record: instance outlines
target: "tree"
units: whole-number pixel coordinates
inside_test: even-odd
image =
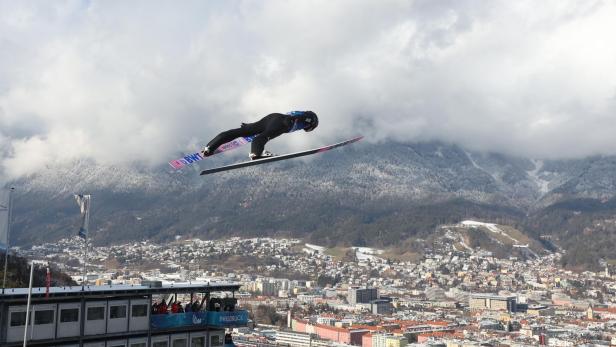
[[[340,281],[340,277],[339,276],[333,277],[328,275],[322,274],[317,277],[317,285],[320,287],[326,287],[327,285],[331,285],[333,286],[339,282]]]
[[[256,307],[257,308],[252,310],[251,314],[251,318],[258,324],[276,325],[280,325],[280,326],[284,325],[284,317],[276,313],[276,311],[274,307],[262,304],[261,304]]]

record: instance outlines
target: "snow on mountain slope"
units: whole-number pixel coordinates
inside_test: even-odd
[[[181,233],[223,233],[238,230],[238,225],[256,225],[255,231],[290,228],[295,225],[288,218],[313,213],[330,213],[332,217],[369,224],[380,218],[396,218],[396,211],[412,205],[428,205],[457,200],[490,206],[511,208],[520,211],[531,211],[567,197],[608,197],[616,195],[616,157],[594,158],[571,161],[535,161],[496,154],[468,152],[454,145],[439,143],[403,144],[394,142],[379,144],[362,143],[301,160],[293,160],[241,169],[205,177],[198,175],[200,169],[238,161],[238,157],[221,155],[176,172],[166,165],[158,167],[97,165],[90,161],[80,161],[67,165],[55,165],[13,183],[16,188],[17,238],[28,235],[24,242],[44,231],[52,238],[70,225],[74,206],[73,193],[91,193],[101,229],[128,237],[121,229],[135,230],[134,237]],[[306,231],[316,227],[307,224]]]
[[[535,183],[538,187],[540,194],[544,195],[549,192],[550,181],[546,180],[538,174],[544,166],[544,162],[541,160],[531,160],[535,166],[532,170],[527,171],[529,176]]]
[[[85,191],[106,191],[120,193],[161,194],[182,194],[210,189],[217,191],[243,189],[252,198],[275,191],[301,194],[297,190],[307,190],[332,194],[352,194],[371,199],[394,197],[414,200],[460,198],[481,202],[489,202],[526,208],[550,199],[552,193],[591,197],[607,197],[616,195],[616,159],[612,157],[570,161],[542,161],[508,157],[496,154],[474,153],[463,150],[456,146],[437,143],[423,143],[411,145],[395,143],[377,145],[362,144],[324,154],[316,155],[308,160],[295,160],[238,170],[205,178],[198,176],[198,169],[235,161],[236,157],[221,156],[176,172],[165,165],[157,168],[133,166],[111,166],[97,165],[90,161],[80,161],[67,165],[57,165],[13,183],[23,192],[43,192],[58,196]]]
[[[469,220],[465,220],[460,223],[461,226],[466,227],[474,228],[483,227],[494,233],[499,234],[509,239],[515,243],[513,244],[519,244],[520,242],[516,239],[512,237],[508,234],[499,228],[496,224],[492,223],[486,223]]]
[[[453,245],[455,250],[474,253],[478,250],[493,252],[499,257],[522,256],[527,256],[538,257],[538,253],[546,252],[546,249],[538,242],[522,232],[509,226],[471,220],[465,220],[454,225],[444,225],[440,227],[439,231],[445,234],[436,233],[435,237],[449,240],[450,241],[440,243]]]

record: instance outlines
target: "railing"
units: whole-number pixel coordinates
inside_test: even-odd
[[[151,315],[150,323],[151,329],[165,329],[181,327],[198,326],[223,327],[239,327],[246,326],[248,322],[248,311],[238,310],[240,311],[224,311],[220,312],[212,311],[207,311],[163,314]]]

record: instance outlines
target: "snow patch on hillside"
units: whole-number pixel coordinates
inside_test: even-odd
[[[464,152],[471,163],[474,167],[484,172],[489,175],[493,178],[495,182],[497,182],[501,183],[503,181],[502,180],[492,173],[482,167],[476,163],[472,157],[471,153],[464,151]]]
[[[474,253],[474,250],[467,244],[466,243],[464,239],[465,238],[460,237],[460,240],[459,241],[462,246],[466,249],[472,253]]]
[[[304,250],[309,252],[313,252],[315,251],[319,253],[323,253],[324,252],[326,248],[321,246],[306,243],[305,246],[306,247]]]
[[[502,235],[510,239],[516,243],[514,244],[520,244],[520,242],[516,239],[512,237],[497,226],[497,224],[491,223],[486,223],[469,220],[465,220],[467,221],[463,221],[459,224],[463,227],[470,228],[486,227],[485,228],[494,233]]]
[[[386,260],[382,258],[375,255],[376,254],[380,254],[384,251],[369,248],[365,247],[352,247],[355,251],[355,255],[358,260],[358,261],[373,262],[379,262],[383,263],[387,261]]]
[[[544,163],[542,160],[538,160],[533,159],[531,160],[535,166],[534,170],[526,171],[528,175],[537,186],[539,188],[539,192],[543,195],[549,192],[549,186],[550,182],[541,178],[538,173],[543,167]]]
[[[383,250],[376,249],[367,247],[352,247],[352,249],[356,251],[355,252],[356,258],[360,261],[384,262],[386,260],[375,255],[379,255],[383,253]]]
[[[352,249],[353,249],[364,254],[368,254],[372,255],[377,254],[381,254],[384,252],[383,250],[366,247],[352,247]]]
[[[474,251],[465,241],[463,236],[459,233],[455,233],[448,227],[450,226],[444,226],[440,227],[445,231],[445,238],[452,240],[451,244],[453,245],[455,242],[459,242],[459,244],[463,246],[465,249],[471,253],[474,253]]]

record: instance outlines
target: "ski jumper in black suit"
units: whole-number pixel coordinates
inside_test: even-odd
[[[214,153],[217,148],[223,144],[239,137],[256,136],[252,141],[251,146],[251,156],[260,157],[263,153],[265,144],[270,140],[275,138],[284,133],[292,132],[298,130],[312,131],[318,124],[318,119],[316,114],[311,111],[293,111],[286,114],[278,113],[272,113],[253,123],[242,123],[240,128],[231,129],[220,133],[209,142],[206,147],[210,153]]]

